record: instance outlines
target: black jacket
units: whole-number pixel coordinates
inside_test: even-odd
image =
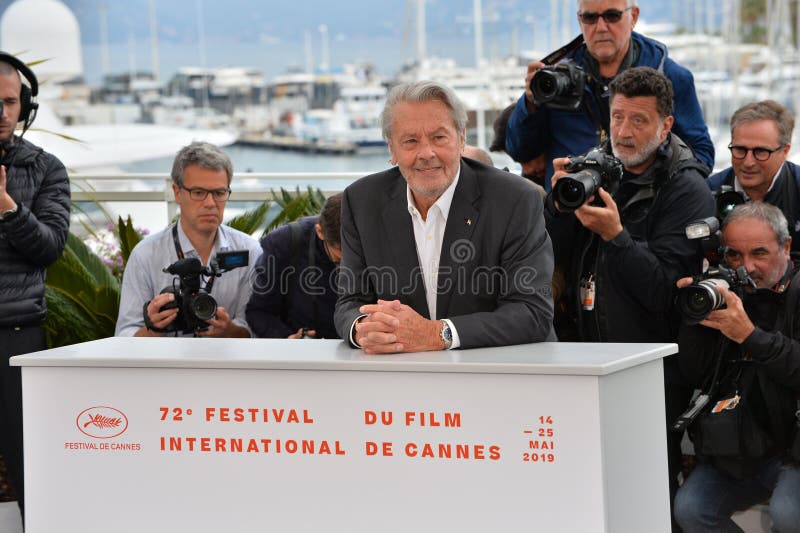
[[[685,228],[688,223],[713,215],[714,207],[712,197],[703,179],[700,165],[683,142],[676,135],[671,135],[658,149],[656,160],[642,175],[625,174],[615,196],[624,230],[609,243],[582,226],[574,214],[557,213],[553,208],[551,196],[547,200],[547,227],[553,242],[557,270],[564,274],[566,285],[557,305],[556,330],[560,341],[600,342],[674,342],[677,335],[678,320],[671,308],[677,279],[700,272],[702,253],[698,244],[685,238]],[[583,311],[580,299],[580,279],[594,273],[596,295],[594,311]]]
[[[263,252],[257,263],[252,293],[246,309],[247,322],[256,337],[269,338],[286,338],[304,326],[316,331],[318,338],[339,338],[334,325],[333,316],[337,295],[336,290],[335,265],[330,260],[324,248],[323,242],[317,237],[314,227],[319,217],[307,217],[299,219],[302,229],[302,237],[293,244],[289,225],[282,226],[263,237],[261,241]],[[309,268],[313,260],[313,269]]]
[[[772,438],[778,454],[784,452],[791,444],[795,429],[798,392],[800,393],[800,300],[796,295],[791,303],[786,299],[791,290],[778,293],[769,289],[759,289],[742,297],[745,310],[756,327],[755,331],[740,345],[726,339],[716,330],[699,325],[682,327],[679,338],[680,352],[678,362],[682,373],[691,385],[707,393],[714,371],[719,351],[725,352],[719,376],[723,376],[735,365],[743,365],[743,373],[753,372],[756,377],[755,386],[751,388],[749,401],[756,419]],[[800,283],[800,278],[796,274],[798,269],[794,268],[792,284]]]
[[[7,170],[7,190],[18,206],[18,212],[8,220],[0,221],[0,326],[30,326],[43,324],[46,313],[46,305],[44,300],[46,267],[55,261],[62,253],[68,235],[70,215],[70,189],[66,169],[58,159],[27,141],[15,138],[1,159]]]

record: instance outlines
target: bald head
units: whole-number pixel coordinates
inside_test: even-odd
[[[465,145],[462,154],[463,156],[480,162],[490,166],[495,166],[492,159],[488,152],[476,146],[470,145]]]

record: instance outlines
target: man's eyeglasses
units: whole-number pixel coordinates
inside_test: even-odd
[[[227,201],[231,193],[231,189],[228,188],[211,190],[202,188],[191,188],[181,185],[180,187],[188,192],[190,197],[194,201],[204,201],[210,193],[211,194],[215,202],[221,203]]]
[[[762,147],[749,148],[744,146],[729,144],[728,147],[731,153],[732,158],[737,159],[743,159],[747,157],[748,152],[752,152],[754,158],[759,161],[767,161],[773,153],[783,149],[785,145],[781,145],[775,149],[770,149]]]
[[[578,12],[578,17],[583,24],[590,25],[595,25],[601,17],[608,24],[616,23],[620,21],[624,12],[631,10],[634,6],[630,6],[623,10],[613,9],[609,9],[601,13],[593,12]]]

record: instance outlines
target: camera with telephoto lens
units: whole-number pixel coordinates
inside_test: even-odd
[[[691,325],[697,324],[706,318],[712,311],[726,307],[725,300],[719,289],[721,287],[731,291],[742,297],[745,292],[756,288],[756,284],[749,275],[745,267],[741,266],[734,270],[718,263],[721,255],[721,236],[719,220],[713,216],[705,219],[693,222],[686,227],[686,237],[691,240],[700,240],[704,251],[706,261],[709,265],[701,276],[695,278],[692,284],[678,290],[676,298],[677,307],[686,324]]]
[[[580,108],[586,79],[586,75],[582,68],[569,59],[554,65],[549,65],[541,68],[533,76],[530,83],[534,105],[546,107],[557,110],[576,111]]]
[[[570,212],[574,211],[586,203],[589,198],[596,194],[597,190],[602,186],[611,196],[616,192],[623,173],[623,165],[621,161],[612,155],[605,152],[602,148],[598,147],[591,150],[583,156],[570,157],[566,169],[569,173],[557,180],[553,188],[552,194],[558,210],[562,212]],[[602,205],[600,199],[596,198],[597,205]]]
[[[180,259],[162,270],[175,276],[172,285],[164,288],[161,293],[174,293],[175,300],[161,307],[159,311],[178,308],[178,315],[164,330],[152,327],[147,312],[147,302],[143,309],[145,321],[149,328],[161,332],[196,332],[208,329],[207,321],[216,317],[217,303],[210,293],[215,279],[223,273],[249,264],[249,250],[218,252],[208,266],[204,267],[198,258],[188,258]],[[208,279],[204,284],[203,278]]]

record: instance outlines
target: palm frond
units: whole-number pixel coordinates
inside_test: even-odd
[[[125,221],[119,215],[118,222],[118,233],[121,252],[124,264],[127,264],[128,259],[134,247],[142,240],[142,236],[133,226],[130,214]]]
[[[293,194],[281,188],[279,194],[271,191],[276,203],[281,207],[281,211],[270,221],[265,230],[266,233],[280,226],[291,222],[301,217],[317,215],[320,211],[325,201],[324,195],[320,189],[314,189],[309,186],[306,192],[301,192],[298,186]]]
[[[267,200],[260,205],[226,221],[226,225],[243,232],[249,235],[253,235],[257,230],[261,228],[264,223],[267,214],[271,206],[271,202]]]

